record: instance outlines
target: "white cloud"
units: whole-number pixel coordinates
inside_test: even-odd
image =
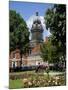
[[[46,37],[50,35],[50,34],[49,30],[46,30],[46,28],[44,18],[43,16],[39,16],[40,20],[41,20],[41,24],[42,24],[44,30],[43,35],[44,40],[45,38]],[[32,15],[26,22],[29,29],[30,32],[34,19],[35,21],[36,17],[35,15],[34,15]],[[31,34],[29,38],[31,39]]]
[[[35,20],[35,15],[32,15],[26,22],[29,29],[31,29],[33,22],[34,18]]]

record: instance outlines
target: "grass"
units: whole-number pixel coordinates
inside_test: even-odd
[[[35,71],[24,71],[20,72],[15,72],[8,74],[11,75],[17,74],[15,75],[23,74],[35,74]]]
[[[22,79],[12,80],[10,78],[9,83],[9,88],[15,89],[20,88],[24,87],[23,86]]]

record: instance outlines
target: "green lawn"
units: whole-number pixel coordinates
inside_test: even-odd
[[[22,88],[23,86],[22,79],[12,80],[10,78],[9,83],[9,88],[15,89],[16,88]]]
[[[16,74],[14,75],[25,74],[35,74],[35,71],[24,71],[20,72],[17,72],[9,73],[9,75],[13,75]]]

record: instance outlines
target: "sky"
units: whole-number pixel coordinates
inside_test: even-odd
[[[43,28],[45,29],[43,34],[43,38],[45,38],[45,37],[50,35],[50,32],[46,30],[46,27],[44,23],[44,16],[48,8],[50,8],[54,5],[53,4],[43,3],[36,3],[32,2],[34,3],[30,2],[26,2],[16,1],[9,1],[9,8],[10,10],[14,10],[22,16],[26,22],[28,27],[29,27],[30,30],[33,22],[34,17],[35,19],[35,14],[38,10],[39,14],[39,16],[42,23]],[[30,37],[31,39],[31,36]]]

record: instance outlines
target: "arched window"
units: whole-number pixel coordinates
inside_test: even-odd
[[[13,58],[15,58],[15,52],[13,52]]]

